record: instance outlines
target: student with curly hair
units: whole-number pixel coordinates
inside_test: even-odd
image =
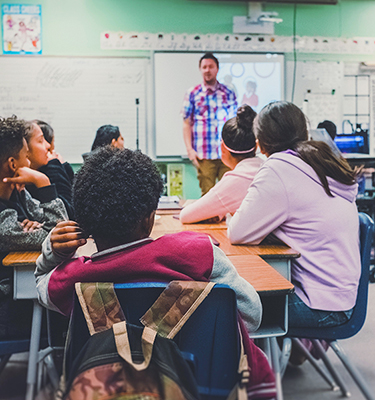
[[[43,241],[57,222],[68,219],[63,202],[57,197],[56,190],[46,175],[30,168],[30,161],[28,157],[28,148],[25,140],[26,130],[25,122],[14,117],[0,119],[0,254],[1,260],[10,251],[40,250]],[[11,268],[0,267],[0,339],[9,338],[26,337],[30,334],[31,311],[31,303],[26,305],[22,302],[13,302],[11,293],[13,272]],[[36,188],[35,193],[35,199],[23,188],[27,184],[34,184]]]
[[[205,281],[210,280],[229,284],[236,291],[239,309],[249,330],[254,331],[259,326],[261,315],[261,305],[258,295],[250,284],[241,278],[229,260],[219,248],[213,245],[208,236],[190,232],[183,232],[171,235],[166,235],[155,240],[149,237],[154,222],[155,212],[163,187],[160,174],[150,158],[138,151],[122,150],[107,146],[93,153],[78,172],[73,189],[73,196],[77,222],[64,222],[58,225],[44,243],[42,254],[37,262],[36,275],[39,298],[42,304],[67,315],[71,310],[75,282],[86,281],[109,281],[116,282],[139,281],[201,280]],[[90,257],[73,258],[77,248],[86,242],[85,237],[91,234],[99,251]]]
[[[246,105],[238,108],[236,117],[229,119],[224,125],[222,133],[221,152],[222,154],[221,158],[223,163],[231,169],[231,171],[226,172],[220,181],[207,193],[202,197],[182,210],[180,214],[180,221],[183,223],[193,223],[209,219],[213,219],[218,222],[223,219],[227,213],[234,214],[241,204],[242,201],[246,195],[247,191],[262,163],[261,159],[255,156],[256,150],[256,143],[255,136],[253,132],[253,123],[256,113],[251,107]]]

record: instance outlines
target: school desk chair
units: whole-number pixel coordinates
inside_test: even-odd
[[[358,386],[367,400],[375,400],[374,396],[370,391],[360,373],[350,361],[339,344],[337,340],[350,338],[360,331],[365,321],[367,310],[369,276],[371,247],[374,229],[374,223],[370,217],[364,213],[359,213],[359,231],[361,263],[362,272],[361,272],[356,303],[351,317],[349,321],[341,325],[335,327],[317,328],[290,328],[287,334],[288,337],[292,338],[293,343],[303,351],[313,366],[330,385],[334,389],[336,385],[319,366],[299,339],[300,338],[306,338],[311,340],[317,352],[340,389],[344,397],[349,397],[350,394],[343,380],[329,360],[320,342],[321,340],[325,340],[337,355]]]
[[[196,378],[201,398],[207,400],[215,400],[226,399],[232,389],[238,381],[238,365],[240,352],[237,319],[236,297],[234,291],[227,286],[217,284],[207,297],[192,315],[174,339],[186,360],[191,367]],[[148,310],[168,284],[162,283],[143,283],[115,284],[115,290],[128,322],[140,326],[139,318]],[[68,380],[74,361],[90,335],[78,300],[76,296],[70,324],[70,329],[68,335],[71,339],[66,346],[66,368]]]

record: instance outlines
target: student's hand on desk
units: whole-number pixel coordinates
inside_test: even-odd
[[[18,189],[24,185],[29,184],[33,184],[39,188],[50,185],[50,181],[48,177],[44,174],[36,170],[26,167],[18,168],[14,176],[15,177],[8,177],[3,179],[3,182],[7,183],[16,184]]]
[[[51,243],[53,251],[60,254],[65,255],[70,255],[76,251],[79,246],[85,245],[87,241],[82,230],[76,222],[72,221],[64,221],[59,223],[58,223],[51,233]]]
[[[32,232],[35,230],[42,228],[43,224],[36,221],[31,221],[27,219],[26,219],[22,221],[21,226],[23,227],[23,231],[26,232]]]

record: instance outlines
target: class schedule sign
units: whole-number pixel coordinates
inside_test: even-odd
[[[2,6],[2,20],[3,54],[42,54],[41,29],[41,5],[4,4]]]

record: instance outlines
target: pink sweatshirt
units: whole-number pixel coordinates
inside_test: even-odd
[[[257,157],[245,159],[238,163],[234,169],[225,173],[221,180],[206,194],[192,204],[184,208],[180,214],[180,221],[183,223],[195,223],[210,218],[218,216],[222,219],[227,213],[234,214],[241,204],[246,195],[249,186],[252,182],[263,161]]]
[[[243,243],[258,244],[271,232],[294,249],[301,253],[301,257],[292,262],[291,273],[296,293],[310,308],[331,311],[345,311],[351,309],[355,304],[359,279],[361,270],[359,247],[359,221],[355,202],[357,191],[357,185],[344,185],[328,177],[328,181],[333,197],[329,197],[325,192],[315,171],[294,153],[289,151],[273,154],[263,165],[253,182],[242,204],[229,223],[228,235],[232,243]]]

